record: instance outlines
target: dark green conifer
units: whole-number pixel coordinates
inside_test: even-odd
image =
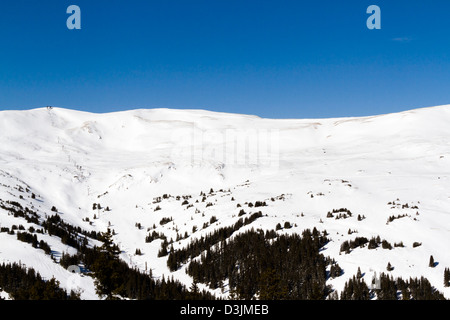
[[[445,268],[444,273],[444,285],[445,287],[449,287],[450,285],[450,270],[449,268]]]
[[[119,257],[120,251],[117,245],[113,243],[111,230],[108,228],[107,233],[102,233],[101,238],[103,242],[98,253],[98,256],[93,265],[93,270],[96,278],[94,282],[96,286],[96,291],[99,296],[104,297],[109,300],[114,299],[115,295],[121,291],[123,283],[121,283],[121,275],[119,272]]]
[[[435,264],[433,256],[431,254],[429,262],[429,267],[434,268],[435,266]]]

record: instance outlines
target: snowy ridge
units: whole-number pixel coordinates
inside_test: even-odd
[[[406,278],[424,276],[449,299],[450,288],[444,288],[443,279],[444,269],[450,267],[448,248],[450,231],[450,106],[439,106],[386,115],[357,118],[290,120],[264,119],[252,116],[193,110],[154,109],[98,114],[55,108],[0,112],[0,198],[3,205],[16,202],[35,211],[41,219],[52,214],[53,205],[63,220],[87,231],[105,231],[109,227],[115,230],[114,240],[121,248],[124,261],[143,270],[151,268],[155,277],[172,276],[189,286],[193,281],[185,272],[185,266],[174,272],[167,268],[167,257],[157,257],[162,240],[146,243],[145,238],[151,230],[175,239],[178,234],[190,234],[189,238],[174,242],[175,249],[187,245],[192,238],[235,223],[241,208],[249,212],[261,211],[264,216],[239,231],[255,228],[270,230],[287,221],[294,227],[279,232],[292,233],[315,227],[328,232],[331,240],[323,250],[324,254],[335,259],[344,271],[343,275],[327,282],[340,292],[345,282],[361,268],[367,283],[375,272],[385,272],[388,261],[394,268],[389,274]],[[18,262],[34,268],[47,278],[56,277],[65,288],[73,288],[74,275],[55,262],[65,252],[74,253],[74,249],[53,236],[38,234],[39,240],[43,239],[51,246],[55,261],[48,255],[6,233],[0,233],[0,262]],[[356,236],[369,238],[379,236],[392,244],[402,242],[405,247],[396,247],[391,250],[356,248],[347,254],[339,250],[345,240],[353,240]],[[0,228],[23,225],[26,230],[33,224],[0,207]],[[92,278],[77,275],[75,285],[81,289],[83,299],[97,299]],[[326,214],[339,208],[348,208],[353,216],[337,219]],[[246,203],[265,200],[267,206],[249,208]],[[431,254],[437,263],[433,269],[428,264]],[[160,224],[162,218],[170,218],[171,222]],[[101,205],[101,209],[93,209],[93,203]],[[143,255],[134,255],[138,247]],[[213,215],[218,220],[210,224]],[[414,241],[422,245],[413,248]]]

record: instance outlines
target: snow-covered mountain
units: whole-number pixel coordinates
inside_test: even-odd
[[[370,117],[304,120],[274,120],[245,115],[218,113],[199,110],[154,109],[98,114],[55,108],[0,112],[0,205],[0,227],[22,226],[26,230],[37,225],[20,217],[14,217],[8,209],[15,203],[32,210],[42,219],[57,212],[64,221],[88,231],[104,231],[108,228],[115,229],[114,241],[122,249],[121,259],[143,271],[151,269],[154,277],[171,276],[189,286],[193,279],[185,273],[185,266],[171,273],[167,266],[167,256],[157,257],[163,240],[145,242],[149,230],[163,234],[169,239],[187,233],[189,238],[173,242],[174,249],[184,247],[193,239],[235,222],[240,210],[261,211],[264,215],[242,229],[258,228],[269,230],[288,221],[292,227],[277,231],[292,234],[313,227],[327,231],[331,240],[323,250],[324,254],[335,259],[344,271],[343,275],[327,281],[335,290],[342,290],[344,283],[360,269],[368,283],[375,272],[385,272],[388,262],[394,267],[390,274],[407,278],[424,276],[449,299],[450,288],[444,287],[444,269],[450,267],[450,115],[450,105]],[[51,246],[53,257],[5,232],[0,232],[0,262],[19,262],[38,271],[45,278],[55,277],[65,289],[80,288],[82,299],[98,299],[92,278],[71,273],[57,263],[63,252],[72,254],[77,250],[62,243],[57,236],[37,233],[37,237]],[[379,237],[394,245],[392,249],[356,248],[349,253],[341,252],[341,244],[356,237]],[[347,208],[353,215],[338,219],[340,208]],[[250,209],[247,203],[265,202],[266,206]],[[435,259],[435,267],[429,267],[430,255]],[[213,291],[218,296],[227,295],[218,289]],[[160,223],[165,218],[168,223]]]

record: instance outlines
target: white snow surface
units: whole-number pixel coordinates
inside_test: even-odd
[[[287,120],[264,119],[254,116],[194,110],[155,109],[96,114],[58,108],[45,108],[22,111],[0,111],[0,200],[17,202],[36,211],[42,217],[53,214],[50,207],[55,206],[63,220],[85,230],[106,231],[108,226],[116,232],[114,239],[122,251],[121,259],[142,270],[151,269],[154,277],[172,276],[189,286],[193,281],[185,272],[185,267],[171,273],[166,266],[167,257],[156,257],[162,240],[145,243],[145,236],[154,230],[163,233],[170,239],[187,232],[190,237],[174,243],[175,248],[183,247],[194,238],[235,223],[238,218],[238,202],[246,212],[262,211],[264,216],[239,231],[251,228],[274,229],[277,223],[289,222],[295,227],[278,232],[292,233],[315,227],[328,232],[331,240],[321,253],[335,259],[344,271],[342,276],[327,281],[339,292],[359,266],[368,284],[374,272],[386,272],[388,261],[394,268],[389,274],[405,278],[424,276],[449,299],[450,289],[443,286],[444,268],[450,267],[450,106],[439,106],[386,115],[355,118]],[[65,289],[78,288],[83,299],[98,299],[92,278],[69,273],[42,251],[17,240],[15,236],[0,232],[0,263],[14,261],[35,269],[45,278],[55,277]],[[354,249],[350,254],[340,253],[340,244],[357,236],[370,238],[378,235],[392,244],[402,242],[404,247],[370,250],[366,247]],[[56,260],[64,252],[74,253],[73,248],[63,245],[58,237],[38,234],[38,238],[50,243]],[[33,225],[0,209],[0,227],[22,224],[27,229]],[[346,219],[327,218],[327,211],[347,207],[354,215]],[[245,202],[266,201],[266,207],[249,208]],[[103,208],[109,207],[111,211],[93,210],[93,203],[100,203]],[[428,266],[430,254],[438,264],[432,269]],[[159,225],[163,217],[173,218],[170,223]],[[389,216],[407,215],[388,223]],[[159,202],[155,200],[165,194],[172,196]],[[203,228],[213,216],[218,221]],[[206,192],[207,200],[203,202],[199,192]],[[142,249],[142,256],[135,255],[136,248]],[[185,195],[190,205],[181,205]],[[420,242],[421,246],[413,248],[413,242]],[[366,217],[361,221],[356,220],[358,215]],[[357,233],[348,234],[349,228]]]

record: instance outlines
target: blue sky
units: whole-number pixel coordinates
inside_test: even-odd
[[[0,2],[0,110],[37,108],[49,105],[99,113],[140,108],[206,109],[214,111],[250,114],[272,118],[317,118],[374,115],[450,103],[450,1],[356,0],[289,1],[285,0],[76,0],[44,0],[40,1],[6,0]],[[81,30],[70,30],[66,27],[67,7],[73,4],[81,8]],[[368,30],[366,8],[373,3],[381,8],[381,30]]]

